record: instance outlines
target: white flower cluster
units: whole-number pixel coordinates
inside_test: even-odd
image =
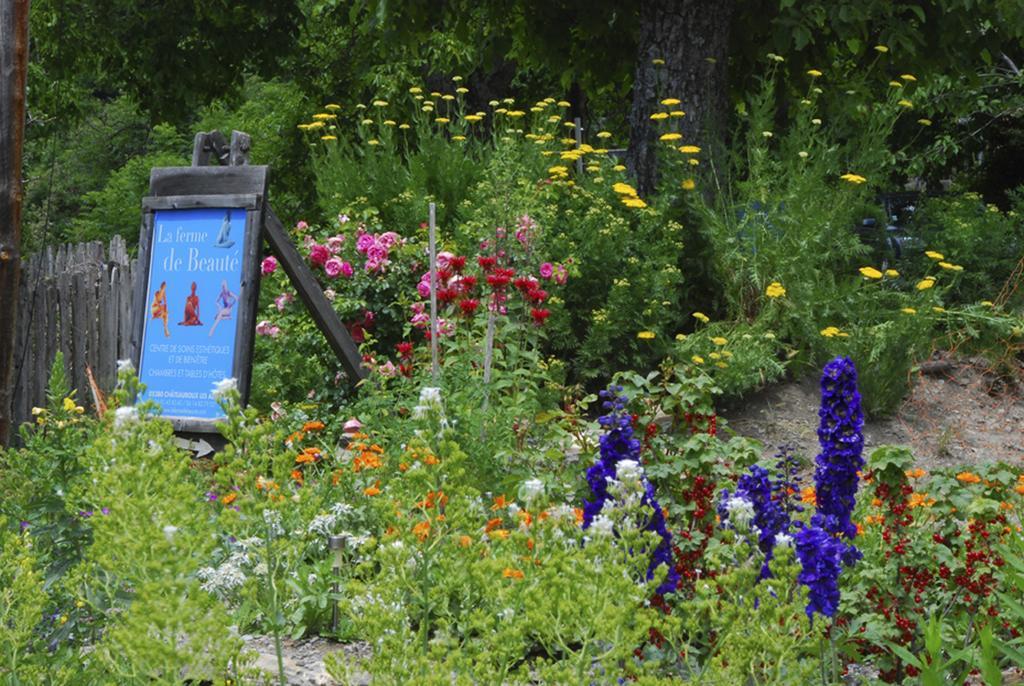
[[[247,578],[243,568],[249,564],[248,555],[243,551],[235,551],[226,560],[216,567],[205,567],[197,570],[197,576],[202,582],[201,589],[224,599],[233,591],[242,586]]]
[[[725,507],[728,513],[728,521],[736,530],[744,532],[750,530],[750,525],[754,517],[754,510],[753,503],[749,500],[740,496],[731,496],[725,502]]]
[[[418,404],[413,409],[413,414],[414,418],[422,418],[428,416],[431,410],[435,410],[440,411],[442,402],[441,393],[441,389],[437,387],[423,387],[421,390]]]

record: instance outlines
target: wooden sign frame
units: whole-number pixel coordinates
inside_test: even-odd
[[[247,402],[250,388],[256,312],[258,307],[264,219],[268,176],[267,166],[242,166],[154,168],[151,172],[150,195],[142,200],[143,215],[139,244],[139,273],[133,297],[132,361],[141,376],[142,346],[147,318],[148,292],[154,246],[153,241],[154,221],[158,210],[224,209],[245,211],[245,239],[242,248],[241,287],[237,305],[237,318],[231,374],[236,380],[243,405]],[[177,433],[216,434],[219,419],[166,415]]]

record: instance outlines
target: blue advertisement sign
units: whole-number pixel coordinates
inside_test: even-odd
[[[139,367],[139,379],[147,387],[140,399],[154,401],[162,407],[164,416],[219,420],[224,414],[211,393],[216,382],[233,376],[241,291],[247,212],[238,208],[161,210],[155,211],[151,244],[149,274]]]

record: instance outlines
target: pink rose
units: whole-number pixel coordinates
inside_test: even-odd
[[[330,253],[326,246],[314,243],[310,248],[309,253],[310,260],[314,265],[323,267],[330,257]]]
[[[374,245],[376,241],[371,234],[361,233],[358,238],[356,244],[357,251],[361,253],[366,253],[369,248]]]
[[[308,224],[304,221],[299,221],[296,225],[296,229],[300,231],[304,231],[308,228]]]
[[[336,257],[330,257],[323,265],[325,271],[328,277],[333,278],[337,278],[342,270],[342,261]]]
[[[333,302],[337,296],[336,292],[332,289],[329,288],[324,290],[324,295],[328,300]]]
[[[341,234],[328,238],[327,243],[328,250],[333,254],[338,254],[341,250],[345,240],[345,236]]]
[[[265,276],[273,273],[277,269],[278,265],[276,258],[272,256],[267,256],[261,263],[261,273]]]
[[[430,286],[429,275],[426,280],[421,280],[417,285],[417,290],[421,298],[428,298],[430,295]]]
[[[540,276],[544,279],[550,279],[554,272],[554,268],[552,264],[548,262],[540,264],[539,272]]]
[[[353,273],[353,268],[351,264],[347,261],[343,261],[341,265],[341,273],[344,277],[348,278],[352,277]]]
[[[289,293],[281,293],[274,301],[275,305],[278,311],[283,311],[287,304],[291,302],[295,298]]]
[[[393,246],[401,241],[401,237],[396,233],[392,231],[381,233],[377,240],[378,240],[385,249],[389,249]]]
[[[568,277],[568,273],[566,268],[560,264],[555,267],[554,281],[559,285],[564,285],[566,282]]]
[[[398,375],[398,369],[389,359],[386,363],[378,367],[377,371],[383,378],[392,378]]]
[[[350,221],[350,219],[347,214],[341,214],[338,216],[338,220],[340,224],[344,224]]]
[[[451,252],[443,251],[436,254],[436,265],[438,269],[443,270],[450,268],[451,261],[454,256]]]
[[[263,336],[267,336],[275,338],[280,334],[280,328],[268,320],[261,320],[256,327],[256,334]]]

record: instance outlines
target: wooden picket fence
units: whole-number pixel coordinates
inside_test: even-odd
[[[31,408],[45,405],[49,373],[57,351],[63,352],[66,375],[79,403],[89,408],[93,407],[93,394],[88,374],[90,370],[98,388],[104,393],[110,392],[116,381],[116,362],[129,356],[131,329],[131,304],[137,260],[129,258],[125,241],[116,235],[106,247],[100,242],[61,245],[32,255],[23,265],[18,314],[13,374],[15,387],[12,415],[16,426],[31,419]]]

